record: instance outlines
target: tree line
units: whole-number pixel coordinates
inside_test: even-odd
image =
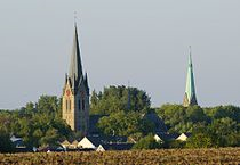
[[[91,97],[90,114],[99,115],[105,115],[98,122],[96,126],[101,134],[105,136],[124,136],[133,141],[137,142],[134,148],[181,148],[185,147],[190,148],[213,147],[235,147],[240,146],[240,108],[235,106],[222,106],[202,108],[198,106],[183,107],[182,105],[171,105],[167,104],[157,108],[151,108],[151,99],[145,91],[130,87],[122,86],[111,86],[99,92],[93,91]],[[36,103],[29,102],[22,108],[15,110],[0,110],[0,137],[2,141],[0,143],[0,151],[5,150],[9,150],[12,146],[8,139],[11,133],[23,139],[27,147],[34,147],[54,145],[58,142],[67,139],[67,140],[81,137],[81,132],[72,132],[70,128],[61,117],[62,113],[62,107],[61,99],[54,96],[41,96]],[[143,115],[153,113],[157,114],[166,125],[169,133],[183,133],[187,132],[193,135],[185,142],[173,141],[169,141],[159,144],[151,139],[154,135],[154,124],[150,121],[145,119]]]

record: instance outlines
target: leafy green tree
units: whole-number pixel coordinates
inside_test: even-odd
[[[39,100],[34,106],[32,102],[27,103],[25,107],[21,108],[20,110],[4,111],[0,111],[0,125],[4,125],[5,129],[8,134],[12,133],[19,137],[23,138],[25,145],[30,148],[34,147],[38,147],[42,145],[52,145],[58,141],[59,141],[71,138],[73,134],[72,130],[58,114],[61,107],[61,102],[57,97],[45,96],[41,96]]]
[[[5,126],[1,126],[0,129],[0,140],[1,138],[0,143],[0,152],[9,152],[14,150],[13,144],[10,140],[10,137],[8,132]]]
[[[57,114],[58,110],[58,101],[59,101],[57,97],[53,96],[41,96],[39,100],[38,101],[38,110],[40,113],[51,114]]]
[[[213,147],[213,140],[209,134],[208,130],[205,129],[207,128],[203,126],[199,126],[196,130],[193,131],[193,134],[191,138],[189,139],[187,139],[186,146],[188,148],[208,148]]]
[[[150,134],[148,135],[137,142],[133,147],[133,149],[155,149],[162,148],[162,143],[160,142],[155,141],[153,137],[153,134]]]
[[[129,135],[128,140],[128,141],[132,142],[136,142],[143,138],[144,136],[142,132],[135,132],[137,133],[133,133]]]
[[[240,136],[240,127],[239,123],[238,123],[231,118],[227,117],[222,118],[216,119],[215,119],[213,123],[212,124],[208,126],[211,137],[213,139],[215,147],[234,147],[239,146]]]
[[[108,115],[112,113],[118,113],[120,112],[129,113],[133,112],[142,113],[148,108],[150,108],[151,103],[150,98],[146,93],[145,91],[136,89],[137,88],[126,88],[126,86],[111,86],[108,88],[104,88],[104,91],[97,92],[94,90],[90,99],[91,101],[90,110],[91,114]]]
[[[125,114],[123,113],[114,113],[116,114],[112,114],[109,116],[101,117],[98,123],[98,128],[106,135],[111,135],[128,136],[135,133],[140,132],[146,135],[147,134],[153,131],[153,127],[154,128],[152,123],[144,119],[143,118],[140,114],[134,113]]]
[[[58,137],[58,133],[56,129],[51,127],[51,129],[50,127],[46,133],[46,136],[45,137],[41,139],[41,145],[44,146],[48,145],[49,146],[55,146],[59,143],[57,143]]]
[[[164,105],[157,109],[156,110],[157,114],[162,117],[168,127],[170,132],[176,132],[180,133],[185,132],[192,132],[193,128],[197,125],[196,124],[202,123],[206,123],[210,121],[210,118],[206,115],[201,107],[197,106],[184,107],[181,105]]]

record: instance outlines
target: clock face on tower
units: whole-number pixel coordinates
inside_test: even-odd
[[[66,90],[66,96],[69,97],[71,93],[70,90]]]
[[[85,92],[83,91],[81,91],[81,96],[84,97],[85,97]]]

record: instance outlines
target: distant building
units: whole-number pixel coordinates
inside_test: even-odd
[[[15,148],[27,148],[25,146],[22,138],[16,138],[15,135],[11,135],[10,140],[13,144]]]
[[[71,143],[71,147],[74,148],[78,148],[78,146],[79,142],[76,140],[75,140]]]
[[[83,75],[82,70],[82,66],[81,61],[79,44],[78,35],[77,25],[75,23],[75,29],[74,33],[73,44],[71,60],[70,71],[69,75],[66,75],[65,80],[65,84],[63,89],[62,110],[63,118],[66,122],[66,123],[71,126],[72,131],[80,131],[85,134],[87,134],[89,122],[89,90],[87,74]]]
[[[97,127],[97,126],[99,119],[105,116],[110,116],[108,115],[90,115],[89,118],[89,122],[88,133],[87,137],[90,137],[97,138],[101,136],[101,134],[98,128]]]
[[[198,105],[198,103],[195,91],[194,80],[193,67],[192,63],[191,50],[191,46],[190,49],[189,62],[188,66],[186,80],[186,85],[184,97],[183,106],[186,107],[196,105]]]
[[[96,150],[97,151],[105,151],[105,150],[102,145],[99,145]]]
[[[69,141],[65,140],[62,142],[61,141],[61,146],[66,149],[66,148],[70,148],[71,144]]]
[[[189,133],[183,133],[180,135],[179,136],[176,140],[182,141],[186,141],[187,139],[188,138],[192,135]]]
[[[86,138],[84,138],[78,143],[78,147],[80,148],[89,149],[95,149],[96,147],[95,146],[89,139],[85,137]]]
[[[157,142],[163,142],[163,140],[157,135],[159,134],[154,134],[154,140]]]

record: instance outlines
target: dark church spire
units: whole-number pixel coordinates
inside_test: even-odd
[[[73,42],[72,52],[71,63],[69,76],[71,80],[71,83],[74,84],[76,83],[74,82],[79,82],[82,75],[82,69],[80,53],[79,42],[78,38],[78,34],[77,25],[75,21],[75,26]]]

